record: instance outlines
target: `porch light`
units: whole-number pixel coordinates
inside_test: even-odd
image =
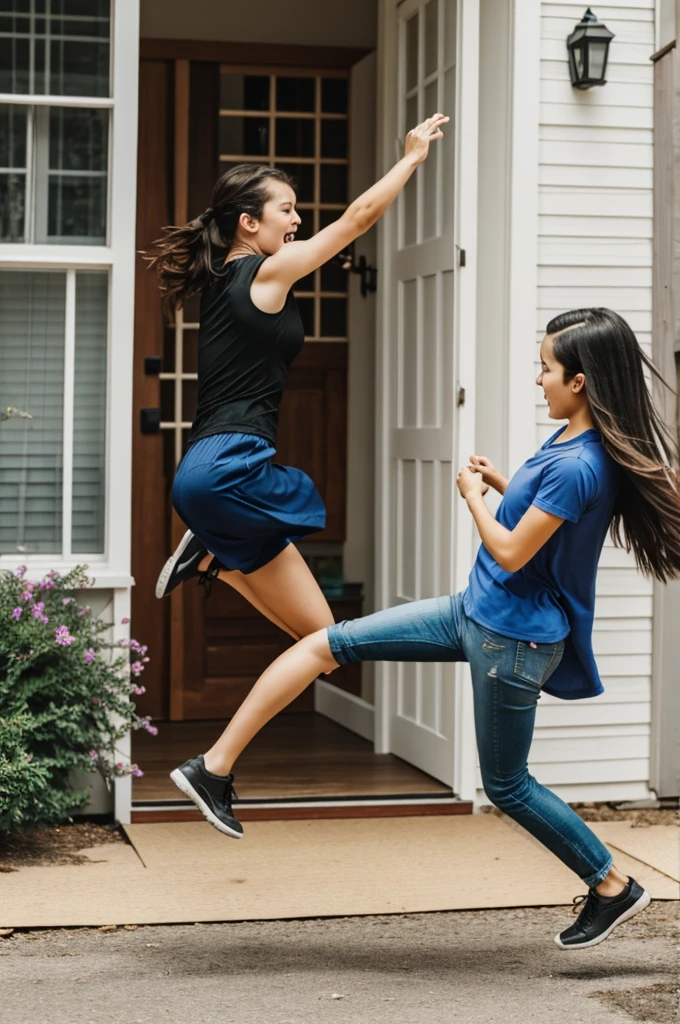
[[[581,21],[567,39],[567,44],[570,74],[572,86],[584,90],[596,85],[604,85],[606,81],[605,76],[609,47],[614,35],[605,25],[599,22],[596,15],[588,7]]]

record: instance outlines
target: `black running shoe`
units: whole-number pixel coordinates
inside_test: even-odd
[[[173,554],[168,560],[160,573],[155,590],[156,597],[161,598],[171,592],[181,583],[193,577],[201,577],[198,567],[200,563],[208,553],[206,548],[194,535],[191,530],[188,530]]]
[[[203,755],[198,755],[171,772],[170,777],[177,787],[195,803],[208,822],[221,832],[235,838],[241,838],[243,834],[243,827],[234,816],[232,810],[232,802],[237,799],[233,785],[234,775],[230,774],[226,776],[218,776],[211,773],[205,768]]]
[[[574,913],[582,906],[579,916],[575,923],[556,937],[555,942],[561,947],[567,949],[590,947],[599,943],[608,937],[615,927],[628,920],[647,907],[651,901],[650,895],[630,876],[629,881],[622,893],[614,897],[603,897],[592,887],[587,895],[574,898]]]

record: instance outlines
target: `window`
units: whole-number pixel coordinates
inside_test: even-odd
[[[106,244],[109,146],[109,109],[94,104],[110,95],[109,44],[110,17],[109,0],[0,0],[0,94],[22,96],[22,103],[0,103],[0,242],[71,244]],[[27,97],[81,97],[84,105],[48,105],[30,102]]]
[[[340,216],[348,203],[348,136],[349,84],[346,72],[279,71],[275,73],[243,74],[224,64],[221,69],[219,144],[222,173],[231,164],[242,162],[268,162],[293,176],[297,191],[297,208],[302,218],[297,238],[308,238]],[[298,283],[295,291],[308,340],[347,340],[348,274],[334,260]]]
[[[107,389],[108,271],[96,270],[0,270],[0,411],[12,407],[28,414],[30,419],[13,417],[0,422],[0,555],[57,553],[64,557],[104,553]]]
[[[0,92],[5,93],[63,96],[82,96],[105,97],[110,95],[110,0],[0,0]]]

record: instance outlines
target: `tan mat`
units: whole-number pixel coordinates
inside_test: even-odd
[[[589,823],[591,827],[603,842],[612,848],[622,851],[643,862],[680,883],[680,828],[670,826],[656,825],[641,827],[633,827],[633,823],[629,821],[615,822]]]
[[[430,818],[370,819],[251,823],[243,840],[230,840],[204,823],[173,823],[125,827],[139,855],[130,847],[110,846],[91,851],[91,859],[103,862],[85,866],[31,868],[0,876],[0,926],[21,927],[267,919],[566,904],[584,888],[575,876],[526,833],[492,814]],[[625,853],[615,853],[620,868],[634,875],[657,899],[678,899],[678,885],[665,875]]]

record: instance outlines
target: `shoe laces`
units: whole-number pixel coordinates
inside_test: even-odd
[[[217,578],[222,567],[218,559],[214,557],[205,571],[199,574],[197,585],[203,586],[205,590],[206,596],[210,596],[214,580]]]
[[[596,915],[598,907],[598,896],[597,892],[594,888],[590,888],[587,894],[583,894],[573,899],[573,914],[580,914],[576,923],[585,929],[588,927]]]
[[[232,808],[232,803],[238,801],[238,796],[233,785],[234,775],[230,774],[225,777],[225,786],[222,801],[227,811],[231,814]]]

